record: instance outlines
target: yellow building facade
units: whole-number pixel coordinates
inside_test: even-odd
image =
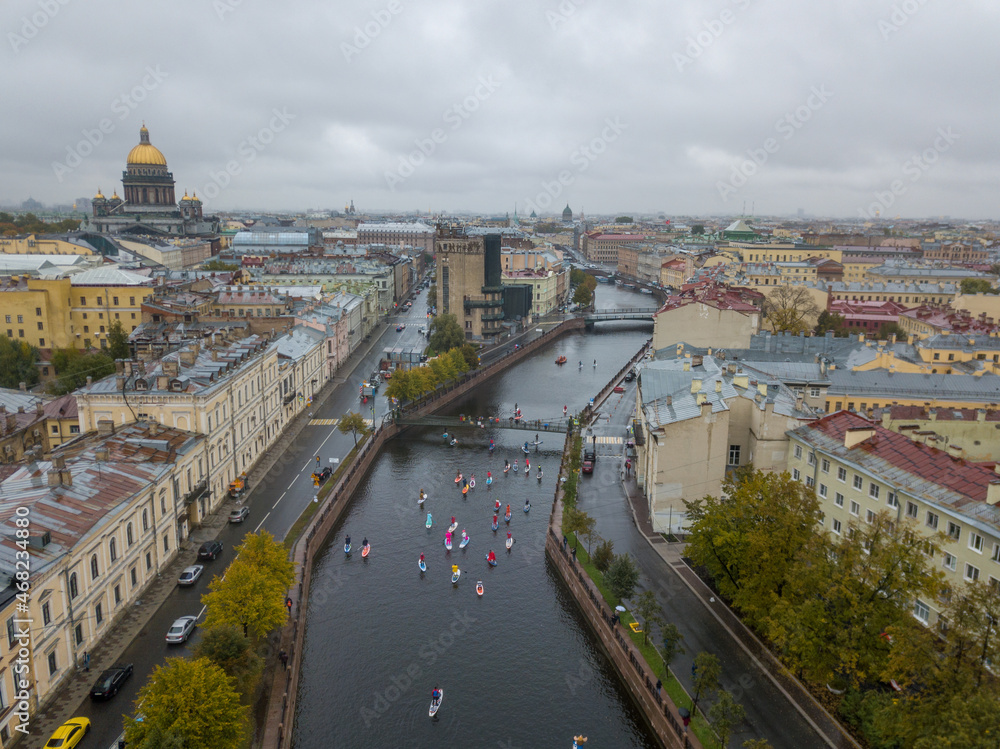
[[[22,237],[0,237],[0,253],[9,254],[36,254],[51,255],[55,254],[68,255],[90,255],[95,254],[90,246],[52,237],[39,237],[33,233]]]

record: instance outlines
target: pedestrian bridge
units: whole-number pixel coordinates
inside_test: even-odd
[[[618,309],[594,310],[584,313],[583,317],[587,328],[592,328],[594,324],[598,322],[618,320],[628,320],[653,321],[656,308],[624,308]]]
[[[408,415],[404,413],[395,416],[394,420],[397,425],[404,426],[414,426],[437,427],[449,433],[457,429],[470,428],[512,429],[525,431],[540,432],[566,433],[573,420],[565,418],[532,420],[494,417],[485,417],[479,418],[470,416],[460,417],[449,417],[429,415],[425,416]]]

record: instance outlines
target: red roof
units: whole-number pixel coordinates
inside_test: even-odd
[[[847,411],[839,411],[799,428],[797,432],[817,431],[843,445],[845,435],[849,429],[867,428],[876,430],[874,436],[854,446],[849,452],[861,451],[884,461],[894,467],[932,483],[944,487],[976,501],[985,501],[989,484],[1000,477],[988,467],[955,457],[944,451],[913,441],[907,437],[884,428],[880,425],[857,414]]]

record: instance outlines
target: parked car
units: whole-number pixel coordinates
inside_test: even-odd
[[[45,749],[72,749],[78,745],[83,738],[90,730],[91,722],[88,718],[82,717],[76,717],[70,719],[56,730],[45,745]]]
[[[635,380],[637,376],[635,370],[631,370],[625,375],[624,380],[626,382],[631,382]]]
[[[198,552],[198,558],[206,560],[214,560],[222,553],[224,546],[222,542],[218,541],[209,541],[201,545]]]
[[[133,664],[116,664],[102,673],[90,691],[90,697],[94,700],[109,699],[117,694],[121,686],[133,675]]]
[[[582,465],[582,473],[587,474],[592,474],[596,460],[596,450],[589,448],[584,451],[584,457]]]
[[[613,392],[616,393],[624,393],[624,387],[620,385],[618,385],[613,388]]]
[[[195,584],[200,577],[204,569],[203,565],[195,565],[184,568],[178,580],[178,584],[181,586],[189,586]]]
[[[186,642],[197,625],[197,617],[188,615],[178,618],[171,626],[166,635],[166,642],[169,644],[180,644]]]
[[[231,511],[228,518],[228,523],[241,523],[246,519],[249,514],[249,507],[243,506]]]

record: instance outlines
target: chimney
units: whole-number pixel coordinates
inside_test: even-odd
[[[92,376],[87,376],[86,381],[86,386],[90,387],[89,386],[92,384],[93,379]]]
[[[666,404],[668,407],[672,405],[672,396],[668,395],[666,397]],[[998,467],[1000,467],[1000,464],[998,464]]]
[[[162,370],[164,375],[168,378],[177,377],[179,373],[179,365],[177,360],[172,358],[168,359],[166,358],[162,360]]]
[[[985,409],[977,409],[976,414],[977,421],[984,422],[986,418],[987,413]]]
[[[102,446],[95,451],[95,459],[98,461],[103,461],[105,462],[109,460],[109,448],[106,446]]]
[[[800,392],[796,394],[796,410],[803,410],[804,406],[804,393]]]
[[[160,426],[159,422],[155,421],[149,421],[148,424],[148,433],[150,436],[154,436],[158,435],[160,430]]]
[[[194,365],[197,357],[197,350],[190,347],[184,349],[179,352],[180,363],[189,367]]]
[[[1000,500],[1000,481],[995,480],[990,482],[987,488],[987,492],[986,501],[989,506],[997,505]]]
[[[692,379],[691,384],[691,393],[698,393],[701,391],[702,383],[702,379]]]
[[[109,419],[102,419],[97,421],[97,427],[98,435],[104,437],[113,435],[115,430],[113,421]]]
[[[125,377],[120,375],[116,377],[116,389],[120,391],[124,389],[125,381]]]
[[[27,392],[27,387],[26,382],[22,381],[19,384],[19,389],[22,391]]]
[[[703,419],[707,418],[711,415],[712,409],[712,404],[708,400],[706,396],[702,393],[697,397],[705,399],[700,402],[700,406],[701,412],[700,414]]]
[[[703,362],[703,355],[694,355],[692,358],[692,366],[696,367],[698,366],[702,366]]]
[[[960,445],[953,443],[950,444],[948,444],[946,450],[949,455],[957,459],[962,459],[964,456],[964,450]]]
[[[881,410],[881,423],[883,427],[888,428],[889,424],[891,420],[891,408],[886,407]]]
[[[683,371],[687,372],[690,371],[690,361],[686,359],[683,362]]]
[[[722,389],[722,381],[720,380],[716,380],[715,383],[715,392],[717,393],[721,393]]]
[[[743,373],[739,373],[734,376],[733,381],[734,386],[740,388],[745,389],[749,387],[749,379],[747,374]]]
[[[6,429],[8,432],[12,432],[16,429],[17,423],[16,414],[12,413],[6,413]]]
[[[850,428],[845,432],[844,443],[845,448],[850,449],[859,444],[875,436],[876,432],[875,428],[871,427],[857,427],[855,428]]]
[[[44,416],[44,407],[42,402],[38,401],[36,404],[36,416]]]
[[[758,382],[757,385],[758,393],[765,397],[768,395],[768,387],[767,383],[763,382]]]
[[[937,408],[931,408],[928,412],[928,417],[929,421],[936,421],[937,415]]]

